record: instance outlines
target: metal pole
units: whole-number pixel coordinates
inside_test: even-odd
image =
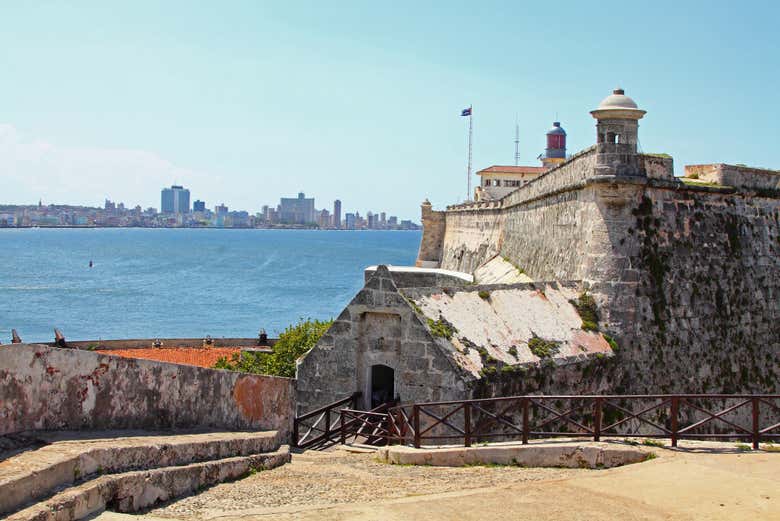
[[[679,410],[679,397],[673,397],[671,400],[671,443],[672,447],[677,447],[678,416]]]
[[[467,192],[466,201],[469,201],[471,198],[471,181],[472,159],[472,146],[473,124],[473,110],[470,104],[469,111],[469,129],[468,152],[467,181]]]
[[[329,407],[325,412],[326,429],[325,436],[326,440],[330,442],[331,429],[330,414],[331,410]]]
[[[345,428],[344,411],[343,409],[339,411],[340,417],[340,426],[341,440],[341,444],[344,445],[346,444],[346,433]]]

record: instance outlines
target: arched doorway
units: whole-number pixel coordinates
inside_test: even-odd
[[[390,367],[380,364],[371,366],[371,383],[370,408],[372,409],[390,401],[394,399],[394,370]]]

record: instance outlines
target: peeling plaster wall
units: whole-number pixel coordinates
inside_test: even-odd
[[[53,348],[42,345],[16,344],[0,347],[0,435],[30,430],[79,429],[104,429],[215,428],[235,430],[278,430],[284,439],[289,435],[295,398],[292,379],[238,373],[144,360],[130,359],[78,350]]]

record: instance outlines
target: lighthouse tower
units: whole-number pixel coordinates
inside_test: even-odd
[[[546,135],[547,141],[547,146],[544,155],[540,158],[544,167],[548,169],[552,168],[564,162],[566,158],[566,132],[561,126],[560,122],[556,121]]]

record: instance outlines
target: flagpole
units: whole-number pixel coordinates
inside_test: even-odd
[[[472,146],[473,124],[473,110],[470,104],[469,111],[469,126],[468,149],[468,155],[467,178],[467,194],[466,201],[469,201],[471,197],[471,180],[472,158]]]

